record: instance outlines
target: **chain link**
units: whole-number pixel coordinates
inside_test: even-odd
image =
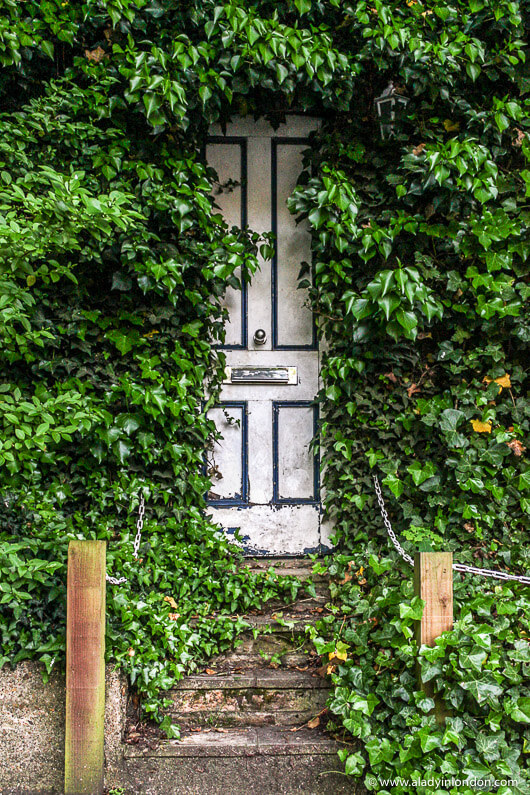
[[[375,489],[382,517],[389,536],[394,546],[402,558],[411,565],[415,565],[411,556],[406,553],[396,536],[392,528],[386,509],[381,489],[378,478],[374,475],[373,477]]]
[[[474,567],[463,564],[453,563],[453,569],[460,572],[489,577],[501,580],[519,582],[526,585],[530,585],[530,577],[509,574],[501,571]]]
[[[144,496],[142,491],[140,491],[140,499],[137,523],[137,531],[134,542],[133,547],[133,556],[136,561],[138,559],[140,543],[141,543],[141,536],[143,528],[145,511],[145,501]]]
[[[526,585],[530,585],[530,577],[509,574],[501,571],[475,567],[463,564],[453,563],[452,570],[470,574],[483,576],[506,581],[515,581]],[[382,517],[389,536],[394,546],[402,558],[411,565],[415,565],[412,557],[405,552],[395,534],[392,528],[385,506],[379,481],[376,475],[373,475],[374,486]]]
[[[138,517],[136,525],[137,530],[133,545],[133,556],[136,561],[139,555],[139,549],[141,541],[141,536],[143,528],[145,512],[145,499],[142,491],[140,489],[139,496],[139,504]],[[106,574],[106,581],[114,585],[119,585],[127,582],[127,578],[123,577],[117,578]]]

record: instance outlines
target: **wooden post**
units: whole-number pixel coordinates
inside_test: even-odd
[[[435,639],[443,632],[452,628],[453,624],[453,593],[452,552],[420,552],[415,554],[414,571],[414,591],[425,603],[422,619],[416,623],[416,638],[418,645],[424,645],[434,646]],[[442,703],[435,699],[435,714],[438,723],[443,723],[447,713]],[[422,683],[417,666],[420,687],[428,696],[433,697],[433,681]]]
[[[67,608],[67,636],[65,766],[65,795],[103,795],[105,678],[104,654],[105,650],[105,599],[106,543],[102,541],[70,541],[68,555]]]

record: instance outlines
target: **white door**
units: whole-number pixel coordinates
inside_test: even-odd
[[[285,205],[302,169],[302,152],[307,146],[307,134],[317,126],[317,120],[293,116],[276,131],[265,121],[240,120],[229,125],[224,135],[214,129],[207,147],[207,161],[217,172],[221,189],[214,197],[229,225],[247,225],[256,232],[273,232],[277,240],[274,261],[261,261],[261,268],[241,292],[230,288],[225,301],[230,313],[224,346],[228,366],[219,406],[209,412],[223,438],[208,455],[208,469],[213,486],[208,496],[209,514],[232,536],[238,529],[246,554],[290,555],[321,551],[325,541],[321,536],[321,511],[318,455],[309,446],[317,431],[318,408],[314,401],[319,387],[319,354],[314,319],[307,303],[306,291],[297,287],[301,262],[311,262],[310,236],[306,226],[297,224]]]

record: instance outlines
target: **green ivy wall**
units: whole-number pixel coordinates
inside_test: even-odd
[[[333,610],[311,632],[318,650],[334,658],[332,707],[338,729],[356,736],[359,749],[343,755],[350,776],[518,779],[497,793],[529,792],[526,756],[530,749],[530,669],[528,589],[470,577],[455,581],[457,627],[422,655],[422,670],[454,711],[444,728],[435,726],[430,699],[417,691],[412,623],[422,612],[411,592],[411,574],[389,547],[374,498],[371,474],[379,471],[392,519],[407,548],[452,549],[457,561],[528,574],[528,471],[524,445],[529,423],[523,364],[530,334],[527,315],[530,206],[530,72],[527,66],[529,3],[479,0],[408,2],[177,2],[173,0],[98,0],[74,2],[2,0],[0,20],[0,90],[4,112],[0,134],[0,548],[2,663],[37,657],[50,669],[64,658],[65,557],[69,538],[108,538],[110,570],[130,580],[109,593],[108,651],[143,694],[146,713],[161,719],[159,691],[231,642],[244,623],[229,620],[275,594],[295,594],[296,584],[270,576],[252,577],[237,568],[237,556],[204,519],[202,451],[213,430],[201,402],[205,378],[214,400],[224,363],[209,342],[223,336],[222,295],[242,264],[251,275],[259,245],[269,254],[268,242],[249,231],[228,230],[210,203],[214,175],[202,161],[207,125],[238,115],[266,116],[278,124],[289,110],[323,116],[289,207],[312,226],[314,257],[311,300],[329,347],[323,366],[322,455],[326,465],[327,509],[336,522],[339,549],[327,566],[333,578]],[[373,101],[392,80],[410,101],[392,140],[381,140]],[[138,565],[130,550],[139,487],[149,501],[149,519]],[[373,784],[376,792],[433,792],[432,787]],[[473,793],[470,785],[440,785],[436,792]]]

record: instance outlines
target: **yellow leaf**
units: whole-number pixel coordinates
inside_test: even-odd
[[[491,423],[487,422],[483,422],[478,420],[472,420],[471,422],[473,429],[478,432],[485,433],[491,433],[492,427]]]
[[[330,660],[334,659],[338,659],[342,661],[348,660],[347,659],[347,652],[343,651],[344,652],[340,652],[336,648],[334,652],[329,652],[329,658]]]
[[[178,606],[175,600],[170,596],[165,595],[167,596],[164,597],[164,601],[169,603],[172,608],[176,609],[179,607]]]
[[[499,393],[501,392],[503,387],[508,388],[512,387],[509,373],[504,375],[495,379],[494,378],[494,382],[499,385]],[[486,384],[490,384],[492,381],[489,377],[485,376],[483,380]]]
[[[510,388],[511,386],[511,382],[509,374],[506,374],[503,376],[495,379],[495,383],[499,384],[500,387]]]
[[[309,721],[308,720],[307,726],[309,729],[313,729],[318,727],[320,723],[320,719],[317,715],[316,717]]]
[[[26,280],[29,287],[33,286],[36,282],[36,278],[34,274],[29,274],[31,275],[28,275]]]
[[[454,122],[447,118],[444,122],[444,127],[447,132],[458,131],[460,126],[458,122]]]

